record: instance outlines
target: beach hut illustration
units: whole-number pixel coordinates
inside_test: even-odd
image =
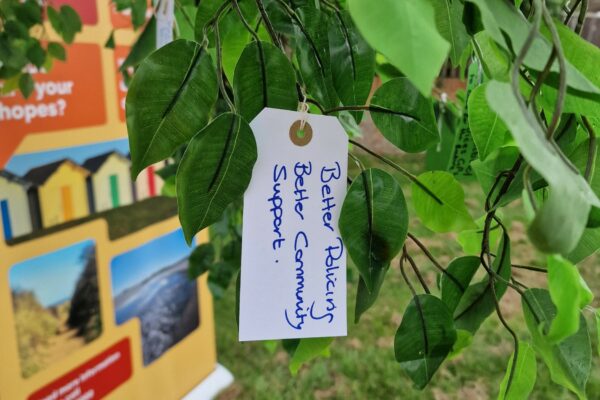
[[[89,214],[89,207],[86,180],[90,172],[69,159],[63,159],[58,161],[31,169],[25,176],[25,180],[33,182],[37,186],[43,227],[48,227],[72,220],[84,217]]]
[[[98,212],[130,204],[133,202],[133,189],[130,176],[130,161],[127,157],[116,151],[112,151],[87,159],[82,166],[90,172],[88,179],[88,195],[90,212]]]
[[[0,221],[2,225],[3,238],[7,241],[19,236],[25,235],[35,230],[40,228],[40,214],[36,188],[32,183],[6,170],[0,170]]]
[[[143,170],[138,176],[134,184],[135,198],[138,201],[148,198],[160,195],[164,182],[155,172],[166,166],[166,162],[163,161],[152,165]]]

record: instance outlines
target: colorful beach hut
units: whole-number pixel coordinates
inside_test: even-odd
[[[89,171],[91,175],[88,179],[88,195],[90,202],[90,212],[98,212],[130,204],[133,202],[133,190],[130,175],[130,160],[125,156],[115,151],[112,151],[86,160],[82,166]]]
[[[34,168],[25,175],[25,180],[32,182],[37,186],[43,227],[48,227],[89,215],[89,207],[86,181],[90,172],[69,159],[64,159]]]
[[[16,237],[28,234],[40,227],[39,216],[39,208],[36,189],[32,183],[6,170],[0,170],[0,221],[2,224],[2,231],[4,239],[8,241]]]
[[[157,196],[161,194],[161,191],[164,184],[163,180],[155,173],[167,165],[164,161],[152,165],[148,167],[139,174],[135,182],[135,197],[137,201],[140,201],[147,198]]]

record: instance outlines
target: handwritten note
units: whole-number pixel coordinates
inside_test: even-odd
[[[293,142],[290,127],[304,117],[301,113],[266,108],[250,123],[257,142],[258,156],[249,187],[244,196],[244,204],[239,332],[240,341],[295,338],[345,336],[347,332],[346,309],[346,252],[338,228],[338,221],[347,187],[347,137],[337,118],[308,114],[304,134],[313,134],[300,140],[309,141],[300,145]]]
[[[481,72],[480,67],[476,59],[473,60],[468,70],[467,90],[466,93],[464,113],[458,125],[452,150],[447,170],[457,177],[468,177],[473,176],[473,172],[470,163],[477,158],[477,150],[471,134],[468,122],[468,108],[467,103],[472,90],[476,88],[481,82]]]

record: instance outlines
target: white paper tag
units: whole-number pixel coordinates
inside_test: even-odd
[[[338,222],[347,187],[347,163],[348,141],[346,133],[337,118],[266,108],[251,123],[258,147],[258,157],[244,201],[239,332],[239,341],[318,337],[346,336],[347,332],[346,307],[346,254],[338,227]],[[291,126],[305,117],[305,140],[312,133],[312,138],[305,146],[292,143]]]
[[[158,49],[169,43],[173,40],[174,9],[174,0],[161,0],[156,13],[156,48]]]

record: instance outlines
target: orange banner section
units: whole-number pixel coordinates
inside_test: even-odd
[[[23,138],[28,134],[39,132],[46,132],[105,124],[106,120],[105,99],[100,46],[93,44],[74,44],[69,46],[67,63],[55,62],[53,69],[49,72],[34,72],[35,88],[29,99],[25,100],[20,93],[16,91],[0,98],[0,140],[3,144],[0,148],[0,165],[4,165]]]

